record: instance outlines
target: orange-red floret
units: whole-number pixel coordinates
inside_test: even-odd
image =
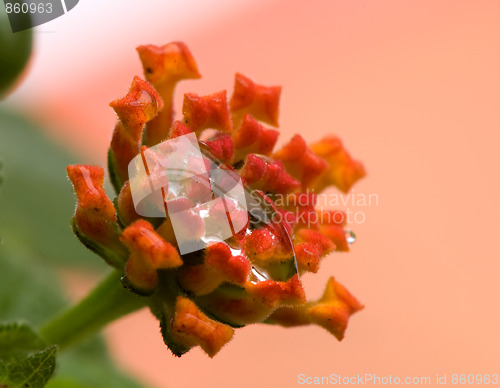
[[[137,213],[134,205],[129,181],[126,181],[122,187],[118,197],[118,215],[120,220],[122,224],[126,226],[141,218]]]
[[[300,135],[296,135],[283,147],[274,153],[273,157],[282,161],[286,169],[290,174],[293,177],[301,182],[303,190],[310,189],[314,189],[318,179],[328,168],[328,163],[323,159],[314,153],[307,145],[304,139]]]
[[[183,124],[179,121],[175,121],[170,131],[169,136],[170,139],[185,135],[192,133],[192,130]]]
[[[320,259],[335,249],[335,245],[329,238],[314,230],[302,228],[295,233],[294,247],[299,271],[306,271],[316,273],[319,269]]]
[[[345,331],[347,327],[350,316],[364,307],[347,289],[331,277],[328,282],[323,296],[317,302],[310,302],[305,305],[288,307],[289,306],[282,307],[273,312],[268,321],[272,323],[276,323],[286,327],[299,326],[314,323],[324,328],[336,337],[339,341],[343,339]]]
[[[163,107],[163,103],[160,97],[150,84],[136,76],[133,81],[129,91],[125,97],[111,102],[110,106],[114,109],[118,116],[119,120],[115,127],[111,142],[111,150],[117,175],[122,183],[128,180],[128,166],[130,162],[140,151],[143,130],[146,123],[154,118]]]
[[[254,230],[245,236],[243,244],[244,248],[244,253],[253,261],[261,265],[265,265],[274,262],[279,262],[289,257],[290,255],[290,250],[288,246],[288,241],[284,241],[271,227],[267,226]]]
[[[221,133],[219,132],[208,140],[205,141],[205,143],[209,148],[212,154],[218,159],[227,165],[231,165],[233,161],[234,157],[234,147],[233,142],[228,134]]]
[[[246,155],[253,153],[268,156],[270,155],[278,139],[279,132],[273,129],[266,128],[259,123],[249,114],[245,114],[240,126],[232,135],[235,151],[234,161],[238,162],[245,159]]]
[[[346,235],[345,227],[346,223],[346,214],[341,211],[324,211],[318,212],[319,222],[319,229],[320,233],[329,238],[335,245],[335,250],[338,251],[346,252],[350,250]]]
[[[183,110],[184,120],[184,124],[199,135],[201,131],[208,128],[215,129],[228,133],[232,132],[232,124],[230,118],[227,104],[226,91],[225,90],[206,96],[202,96],[192,93],[188,93],[184,95]]]
[[[205,314],[200,311],[196,304],[186,297],[178,296],[176,302],[174,315],[170,323],[170,332],[173,338],[179,343],[187,348],[195,346],[199,346],[212,358],[225,344],[230,341],[234,333],[234,329],[229,326],[208,318]]]
[[[310,145],[315,154],[324,159],[328,162],[329,167],[315,184],[313,188],[317,191],[322,191],[325,187],[333,185],[340,189],[341,191],[346,192],[351,188],[354,183],[366,175],[364,167],[360,162],[352,158],[343,145],[340,139],[335,136],[328,136],[318,142]]]
[[[273,86],[269,87],[257,84],[247,77],[239,73],[236,73],[233,94],[230,101],[231,112],[233,113],[234,121],[239,122],[245,113],[249,113],[258,120],[263,121],[274,126],[278,127],[279,105],[281,90],[281,86]]]
[[[130,131],[130,135],[135,138],[139,137],[137,132],[142,130],[142,126],[148,121],[154,118],[163,107],[163,102],[157,92],[150,84],[139,77],[135,76],[132,82],[131,86],[127,95],[122,98],[113,101],[108,105],[113,108],[121,122],[125,125],[126,129]]]
[[[249,154],[246,159],[244,164],[239,172],[240,175],[251,188],[268,192],[278,193],[282,194],[294,191],[300,188],[300,183],[289,175],[280,161],[266,159],[254,154]]]
[[[218,270],[222,274],[223,274],[226,280],[238,284],[243,284],[247,279],[250,273],[251,265],[245,257],[241,255],[233,255],[228,245],[224,243],[216,243],[208,246],[205,250],[205,264]]]
[[[120,239],[130,252],[130,257],[126,265],[125,272],[127,279],[132,286],[141,292],[146,292],[154,290],[158,283],[158,279],[157,270],[175,268],[181,266],[183,263],[176,248],[161,238],[150,223],[144,220],[138,220],[126,228],[121,235]]]
[[[291,212],[296,216],[295,224],[295,229],[303,228],[318,229],[318,215],[315,208],[317,197],[315,193],[309,192],[305,193],[291,193],[286,196],[282,204],[281,200],[276,202],[276,204],[282,206]]]
[[[192,292],[197,295],[204,295],[213,291],[224,282],[243,285],[247,280],[251,270],[251,266],[248,260],[242,255],[233,255],[229,246],[224,243],[215,243],[208,246],[205,250],[204,264],[202,264],[185,267],[179,274],[179,281],[183,288]]]
[[[163,46],[149,45],[142,45],[136,48],[143,66],[145,75],[148,81],[155,85],[168,82],[175,82],[184,79],[195,79],[201,77],[193,56],[187,46],[182,42],[172,42]]]
[[[174,111],[173,106],[174,89],[177,83],[184,79],[192,79],[199,78],[200,74],[193,56],[186,45],[181,42],[173,42],[163,46],[145,45],[137,48],[143,67],[145,76],[148,81],[152,83],[164,101],[165,107],[156,118],[151,121],[147,126],[144,135],[145,144],[148,146],[153,146],[168,138],[169,133],[173,120]]]
[[[259,298],[270,307],[275,307],[279,304],[301,304],[306,302],[304,289],[299,279],[298,275],[295,275],[286,282],[270,280],[266,280],[254,283],[249,282],[246,287],[249,294]]]
[[[114,225],[117,221],[116,212],[112,202],[107,196],[103,188],[104,176],[104,170],[100,167],[84,165],[71,165],[67,167],[67,174],[73,185],[78,201],[75,213],[75,220],[77,228],[87,237],[91,238],[100,243],[108,245],[116,242],[118,233]]]
[[[311,322],[323,327],[336,337],[338,340],[342,340],[349,320],[350,316],[364,307],[347,289],[331,277],[328,282],[324,293],[321,299],[310,307],[307,312]]]

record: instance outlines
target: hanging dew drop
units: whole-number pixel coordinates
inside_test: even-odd
[[[350,245],[354,244],[356,240],[356,236],[354,232],[348,229],[346,229],[345,232],[346,240],[349,245]]]

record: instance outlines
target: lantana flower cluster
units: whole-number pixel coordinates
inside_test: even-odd
[[[123,274],[122,281],[124,286],[147,299],[147,305],[159,320],[164,341],[175,355],[179,356],[198,345],[212,358],[232,337],[235,329],[253,323],[279,324],[285,327],[316,324],[326,329],[339,340],[343,338],[350,316],[364,307],[332,276],[328,281],[323,296],[317,301],[307,301],[299,276],[306,272],[316,273],[323,258],[334,251],[349,251],[345,214],[340,211],[316,209],[316,194],[333,185],[346,193],[356,181],[366,174],[362,164],[351,157],[337,137],[329,136],[309,146],[301,135],[296,135],[280,149],[276,149],[279,105],[281,87],[260,85],[241,74],[236,74],[233,93],[229,101],[225,90],[204,96],[188,93],[184,95],[181,118],[174,120],[173,102],[174,90],[179,80],[200,78],[195,60],[184,43],[174,42],[163,46],[145,45],[137,48],[144,70],[145,80],[136,75],[126,96],[109,103],[118,116],[108,155],[109,176],[117,195],[114,201],[109,200],[103,187],[104,171],[100,166],[70,165],[67,170],[78,200],[72,223],[74,232],[83,243]],[[227,170],[238,174],[245,188],[273,216],[269,222],[252,222],[252,215],[244,228],[225,240],[210,242],[203,250],[181,255],[170,216],[159,218],[139,216],[134,205],[128,169],[131,161],[166,140],[192,133],[196,135],[205,156]],[[203,232],[204,224],[195,215],[184,225],[194,237]],[[191,192],[175,206],[193,207],[195,193]],[[286,200],[277,205],[276,196]]]

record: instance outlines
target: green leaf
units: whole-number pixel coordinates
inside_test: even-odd
[[[46,343],[38,336],[32,328],[25,323],[9,323],[0,325],[0,383],[7,384],[9,388],[27,387],[36,388],[43,387],[50,378],[55,370],[57,347]]]
[[[27,320],[37,327],[66,306],[66,303],[62,296],[61,288],[58,280],[50,270],[39,261],[38,257],[31,252],[26,247],[14,246],[8,240],[0,245],[0,320]]]
[[[11,90],[17,80],[25,68],[31,53],[32,43],[32,31],[29,30],[13,33],[10,26],[8,17],[3,6],[0,9],[0,96],[1,99],[7,92]],[[29,14],[19,14],[18,17],[29,19]]]
[[[2,195],[0,199],[0,234],[4,241],[20,246],[27,246],[41,261],[52,265],[77,266],[92,269],[104,270],[106,266],[100,259],[82,246],[71,230],[70,221],[75,209],[75,195],[66,174],[67,165],[81,162],[46,137],[38,126],[17,114],[0,107],[0,156],[3,166],[3,174]]]
[[[33,354],[25,359],[10,366],[9,369],[8,377],[5,381],[10,384],[9,387],[14,388],[29,387],[33,388],[44,387],[54,372],[56,365],[57,346],[50,346],[43,350]]]
[[[44,349],[47,345],[33,330],[27,323],[5,323],[0,325],[0,359],[5,359],[11,357],[17,357],[17,353],[23,354],[30,351],[35,350]]]

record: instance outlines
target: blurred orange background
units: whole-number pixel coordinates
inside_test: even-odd
[[[234,73],[238,71],[263,84],[283,86],[280,117],[281,145],[297,132],[311,142],[330,132],[339,135],[352,155],[364,162],[369,175],[354,188],[356,194],[377,194],[378,205],[349,207],[366,215],[365,222],[351,225],[358,237],[350,253],[329,255],[318,274],[302,278],[310,299],[318,298],[328,277],[332,274],[367,306],[352,318],[344,340],[340,343],[319,327],[285,329],[258,324],[237,331],[234,339],[212,360],[196,348],[178,360],[163,344],[156,320],[145,310],[125,318],[106,329],[107,339],[122,367],[150,387],[290,387],[299,385],[298,374],[313,376],[372,374],[379,376],[434,376],[446,373],[500,373],[500,313],[497,300],[500,295],[500,257],[498,243],[500,212],[500,116],[499,112],[500,68],[500,2],[489,0],[411,0],[261,1],[170,2],[116,0],[107,2],[83,1],[66,15],[35,30],[36,53],[24,83],[7,102],[27,110],[50,129],[51,134],[80,153],[82,163],[103,163],[116,116],[107,103],[125,94],[134,75],[142,72],[135,48],[140,44],[162,44],[180,39],[188,44],[204,77],[200,80],[183,82],[177,90],[177,112],[181,110],[182,94],[187,91],[203,94],[225,89],[231,94]]]

